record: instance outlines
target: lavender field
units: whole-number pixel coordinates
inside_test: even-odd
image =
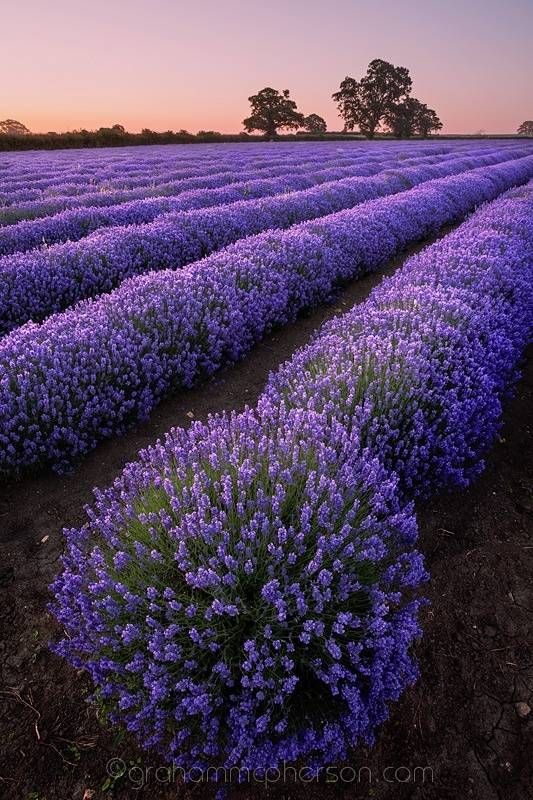
[[[376,751],[402,736],[406,705],[438,661],[423,648],[436,637],[427,600],[443,596],[426,538],[428,508],[469,502],[501,441],[505,414],[516,396],[533,327],[533,142],[527,139],[215,144],[0,154],[0,521],[9,535],[0,555],[17,625],[11,635],[16,661],[7,665],[7,686],[20,685],[41,701],[36,726],[49,713],[44,740],[69,766],[50,797],[83,797],[85,788],[130,798],[127,763],[149,756],[154,764],[177,765],[184,770],[183,798],[193,776],[214,769],[202,791],[229,790],[217,768],[261,776],[298,763],[316,771],[317,798],[326,769]],[[44,620],[42,649],[32,662],[27,650],[37,620]],[[105,786],[105,762],[118,753],[125,769]],[[172,787],[152,786],[138,796],[167,798]],[[17,734],[21,749],[37,746],[22,726]],[[236,781],[230,782],[237,797],[257,796]],[[22,561],[9,542],[28,541]],[[62,682],[70,687],[65,709],[57,691]],[[460,539],[440,520],[435,529]]]

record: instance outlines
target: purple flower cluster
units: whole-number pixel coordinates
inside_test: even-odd
[[[73,664],[89,671],[113,720],[122,722],[144,743],[185,768],[217,765],[262,770],[299,759],[321,766],[344,758],[359,738],[371,742],[376,727],[387,717],[387,707],[417,676],[409,649],[418,632],[416,589],[426,577],[416,543],[416,526],[409,499],[451,483],[462,484],[475,473],[499,423],[501,399],[515,376],[517,362],[533,328],[533,182],[485,207],[459,229],[408,261],[402,270],[379,286],[364,304],[325,326],[311,344],[273,375],[256,408],[173,431],[126,469],[109,490],[98,492],[86,526],[69,532],[63,571],[55,582],[53,610],[67,633],[56,649]]]
[[[228,184],[220,188],[183,191],[176,195],[144,198],[105,207],[91,206],[67,210],[48,217],[27,220],[0,228],[0,255],[26,251],[39,246],[68,240],[75,241],[102,227],[148,223],[163,214],[232,203],[242,200],[251,199],[310,188],[319,184],[350,177],[374,175],[388,168],[401,167],[424,163],[436,163],[461,156],[470,159],[470,168],[511,158],[525,156],[531,152],[531,147],[482,150],[461,151],[443,154],[415,148],[409,151],[409,158],[401,158],[397,155],[355,156],[346,162],[336,158],[330,167],[326,158],[315,166],[289,165],[286,173],[274,178],[261,177],[260,172],[254,179]]]
[[[85,187],[69,183],[56,185],[36,196],[32,178],[24,177],[19,202],[13,194],[7,205],[0,204],[0,225],[12,225],[22,220],[35,219],[75,208],[103,208],[130,201],[150,197],[172,196],[185,191],[220,187],[247,180],[285,175],[290,172],[304,174],[311,169],[329,165],[339,167],[357,162],[410,157],[412,152],[431,155],[446,152],[459,154],[467,148],[480,154],[494,147],[493,143],[478,143],[474,148],[470,143],[458,142],[441,147],[430,142],[407,145],[392,141],[372,148],[358,143],[340,147],[335,143],[304,145],[285,150],[278,145],[262,145],[259,150],[241,147],[234,150],[212,150],[212,157],[192,161],[184,177],[172,179],[172,174],[186,166],[183,160],[175,157],[180,148],[169,148],[166,162],[157,172],[149,160],[136,188],[119,188],[118,182],[127,182],[124,176],[124,164],[119,161],[106,179],[102,173],[96,181],[89,180]],[[500,143],[499,149],[523,155],[531,150],[528,144]],[[68,157],[73,161],[79,154],[71,150]],[[16,164],[20,164],[20,154],[17,154]]]
[[[120,720],[144,742],[188,769],[215,763],[260,770],[305,756],[322,763],[345,757],[349,748],[360,736],[371,742],[374,728],[387,717],[387,702],[396,699],[417,674],[408,649],[419,630],[417,622],[418,601],[409,596],[425,576],[421,557],[413,548],[417,530],[411,508],[398,505],[394,482],[374,459],[362,453],[357,438],[317,415],[295,410],[285,414],[274,408],[260,420],[252,412],[170,433],[164,443],[144,453],[141,463],[128,467],[112,489],[100,495],[87,526],[69,532],[64,569],[53,585],[55,614],[69,634],[56,649],[78,667],[87,667],[113,720]]]
[[[398,475],[402,494],[409,498],[451,485],[466,486],[483,468],[482,456],[493,441],[501,421],[501,401],[516,376],[516,366],[533,330],[533,181],[523,189],[514,190],[482,210],[453,233],[411,259],[392,277],[383,281],[366,302],[323,327],[313,343],[303,348],[272,377],[263,397],[269,405],[311,410],[357,430],[362,445],[377,453],[388,471]]]
[[[62,470],[102,439],[121,432],[139,420],[146,419],[162,395],[178,387],[186,387],[228,363],[243,357],[273,326],[285,324],[304,309],[329,298],[338,283],[378,267],[405,246],[466,215],[478,205],[533,176],[533,156],[429,182],[406,192],[377,200],[283,231],[272,231],[246,239],[182,270],[156,272],[130,279],[109,295],[86,301],[37,325],[31,322],[7,335],[0,343],[0,470],[6,473],[46,462]]]
[[[441,163],[410,166],[385,171],[372,178],[347,178],[325,183],[310,189],[177,214],[166,214],[150,224],[111,229],[97,233],[77,243],[69,243],[29,253],[22,253],[0,259],[0,334],[8,332],[30,320],[37,322],[83,299],[110,291],[127,278],[155,270],[174,269],[193,262],[236,241],[268,229],[285,228],[306,220],[328,215],[368,200],[402,191],[429,180],[463,172],[472,166],[472,157],[458,157]],[[511,158],[498,153],[476,158],[477,166],[496,163]]]
[[[242,153],[224,168],[224,163],[217,164],[211,169],[207,166],[192,168],[188,177],[171,180],[166,172],[161,178],[150,177],[139,187],[131,189],[118,189],[104,181],[96,186],[89,185],[80,195],[80,187],[66,185],[64,194],[61,187],[56,187],[54,195],[34,198],[34,189],[23,189],[20,199],[0,207],[0,225],[11,225],[21,220],[43,217],[71,208],[110,206],[139,198],[175,195],[185,191],[221,187],[234,183],[256,179],[259,173],[262,177],[284,176],[289,172],[306,173],[312,165],[317,166],[328,162],[337,167],[344,163],[348,164],[365,159],[370,161],[383,159],[384,153],[380,152],[373,156],[364,155],[360,152],[350,153],[344,156],[334,152],[325,160],[313,151],[308,159],[304,153],[301,162],[294,162],[293,158],[275,157],[263,165],[242,163]]]

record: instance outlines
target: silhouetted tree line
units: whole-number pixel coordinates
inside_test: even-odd
[[[336,103],[346,131],[358,130],[365,137],[373,139],[377,132],[387,133],[397,138],[408,138],[415,135],[425,137],[442,128],[442,123],[434,110],[410,95],[412,83],[408,68],[396,66],[377,58],[370,63],[366,74],[359,80],[347,76],[332,97]],[[326,122],[315,113],[306,117],[299,112],[287,89],[281,92],[268,87],[249,97],[252,114],[242,121],[246,131],[258,130],[270,138],[275,137],[279,130],[303,129],[309,132],[320,134],[326,133]]]
[[[197,143],[218,141],[237,142],[252,138],[245,134],[231,135],[226,135],[213,131],[199,131],[196,135],[184,130],[176,131],[156,132],[146,128],[140,133],[131,133],[126,131],[122,125],[114,125],[110,127],[103,127],[93,131],[83,129],[62,133],[51,132],[40,134],[12,130],[4,132],[0,122],[0,151],[15,150],[73,148],[87,148],[137,145]]]
[[[379,59],[370,62],[366,74],[359,80],[347,76],[341,83],[338,91],[332,95],[344,124],[343,133],[328,133],[325,120],[316,113],[305,115],[298,111],[296,102],[292,100],[288,88],[281,91],[266,87],[248,98],[252,114],[243,120],[245,132],[235,135],[203,130],[194,135],[185,130],[158,132],[145,128],[138,134],[128,132],[119,124],[90,131],[83,129],[65,133],[32,134],[22,123],[11,119],[0,121],[0,150],[102,147],[131,145],[206,142],[236,142],[251,139],[278,138],[283,130],[283,139],[300,138],[352,138],[353,134],[372,139],[377,135],[397,138],[426,137],[440,130],[443,126],[436,112],[411,95],[412,81],[409,70]],[[533,136],[533,121],[524,121],[517,130],[520,136]],[[259,136],[249,136],[255,131],[259,132]]]

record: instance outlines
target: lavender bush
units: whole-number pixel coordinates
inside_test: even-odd
[[[215,763],[259,769],[308,756],[321,763],[344,757],[350,745],[361,736],[371,742],[375,725],[384,720],[387,706],[417,675],[408,648],[418,631],[418,600],[407,600],[408,590],[426,577],[419,554],[412,548],[417,529],[410,509],[398,506],[394,482],[374,459],[360,455],[359,442],[340,425],[325,423],[319,415],[271,410],[267,421],[249,413],[170,434],[163,444],[144,454],[142,463],[128,467],[113,489],[100,495],[90,523],[81,531],[70,531],[63,572],[54,585],[56,614],[70,634],[57,649],[78,666],[88,668],[115,720],[122,720],[143,741],[189,769]]]
[[[417,631],[418,601],[410,596],[426,575],[415,548],[416,528],[409,501],[412,496],[472,478],[496,429],[502,397],[516,373],[516,363],[533,327],[533,182],[482,209],[463,227],[411,260],[362,305],[322,329],[315,340],[272,377],[256,409],[176,430],[128,466],[112,488],[100,493],[83,529],[69,531],[63,571],[54,584],[54,612],[68,633],[56,649],[76,666],[88,669],[115,721],[122,721],[141,741],[184,767],[215,765],[263,770],[301,758],[320,766],[342,758],[361,737],[370,742],[389,705],[417,675],[409,650]]]
[[[465,486],[483,467],[482,455],[493,440],[501,419],[501,399],[515,376],[516,364],[532,332],[533,320],[533,182],[475,215],[472,220],[414,258],[373,292],[368,301],[324,327],[314,343],[302,350],[271,379],[265,395],[269,405],[303,408],[340,420],[350,430],[354,424],[363,444],[377,452],[388,470],[397,473],[403,493],[409,497],[451,484]]]

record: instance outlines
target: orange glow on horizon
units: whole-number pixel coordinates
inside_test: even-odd
[[[289,89],[302,113],[318,113],[326,119],[329,131],[343,128],[331,96],[345,75],[361,76],[371,58],[380,57],[409,68],[414,81],[413,94],[435,109],[444,123],[443,133],[512,133],[523,120],[533,115],[533,52],[529,41],[533,25],[533,4],[523,0],[512,0],[504,6],[497,0],[404,1],[376,0],[370,6],[355,0],[336,0],[326,6],[318,0],[273,0],[267,5],[251,0],[228,0],[223,4],[208,0],[196,5],[177,0],[94,0],[89,4],[76,0],[55,0],[50,4],[27,0],[23,5],[4,2],[2,16],[4,39],[0,55],[1,75],[9,77],[0,84],[0,118],[17,118],[35,132],[60,131],[123,124],[127,130],[217,130],[223,133],[238,133],[248,112],[247,97],[266,85]]]

